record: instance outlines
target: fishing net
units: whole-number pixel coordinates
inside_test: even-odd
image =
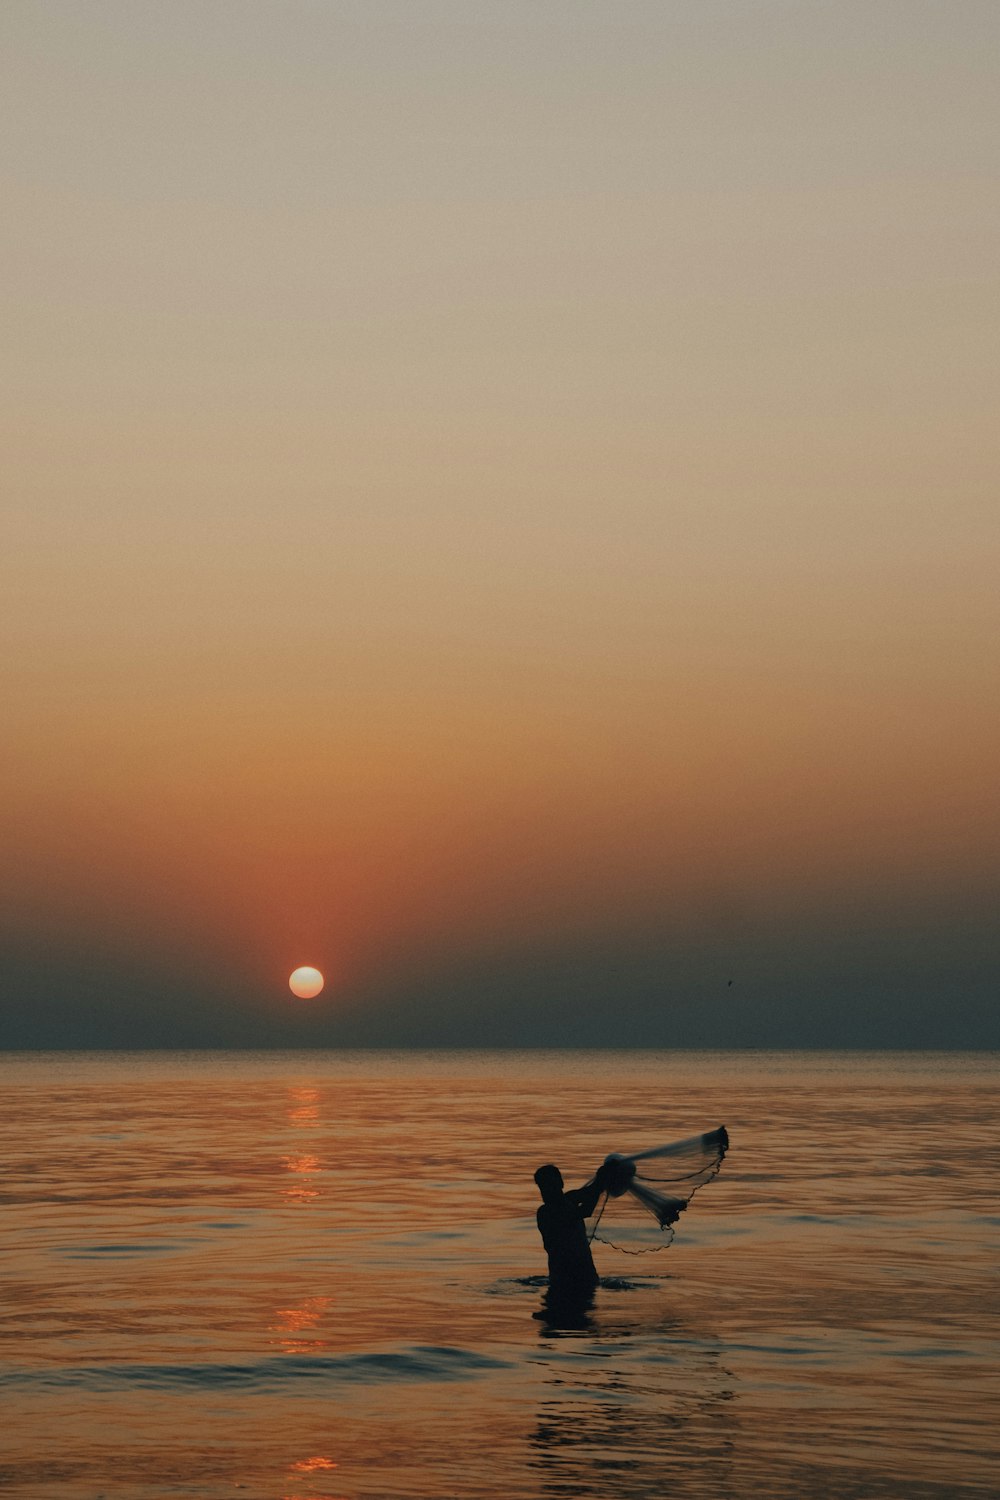
[[[695,1192],[718,1174],[729,1143],[725,1127],[679,1141],[634,1153],[612,1153],[604,1163],[605,1190],[588,1225],[589,1237],[628,1253],[645,1253],[667,1247],[674,1237],[674,1225]]]

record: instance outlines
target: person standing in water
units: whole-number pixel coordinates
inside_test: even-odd
[[[548,1260],[550,1300],[577,1301],[588,1299],[599,1282],[591,1251],[585,1221],[594,1211],[605,1185],[606,1166],[602,1166],[591,1181],[576,1190],[565,1190],[561,1172],[555,1165],[545,1164],[535,1172],[534,1178],[543,1200],[537,1211],[536,1220]]]

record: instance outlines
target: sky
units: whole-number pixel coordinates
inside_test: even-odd
[[[1000,11],[994,0],[629,0],[7,0],[1,9],[3,490],[0,559],[0,1047],[231,1046],[1000,1046],[998,721],[1000,710],[997,301]],[[286,977],[297,964],[316,964],[328,981],[318,1001],[294,1001]]]

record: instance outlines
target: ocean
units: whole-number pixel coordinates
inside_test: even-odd
[[[968,1053],[565,1052],[48,1053],[0,1055],[0,1158],[3,1162],[0,1494],[25,1500],[155,1500],[176,1496],[311,1500],[561,1497],[803,1500],[949,1500],[998,1494],[997,1055]],[[613,1150],[635,1150],[726,1124],[732,1143],[720,1175],[694,1197],[668,1249],[640,1257],[595,1244],[601,1283],[588,1316],[560,1323],[543,1315],[544,1260],[535,1225],[534,1167],[551,1159],[577,1185]]]

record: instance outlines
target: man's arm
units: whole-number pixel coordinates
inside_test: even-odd
[[[605,1169],[603,1164],[598,1170],[593,1179],[571,1194],[574,1201],[585,1218],[592,1214],[604,1189],[605,1175]]]

